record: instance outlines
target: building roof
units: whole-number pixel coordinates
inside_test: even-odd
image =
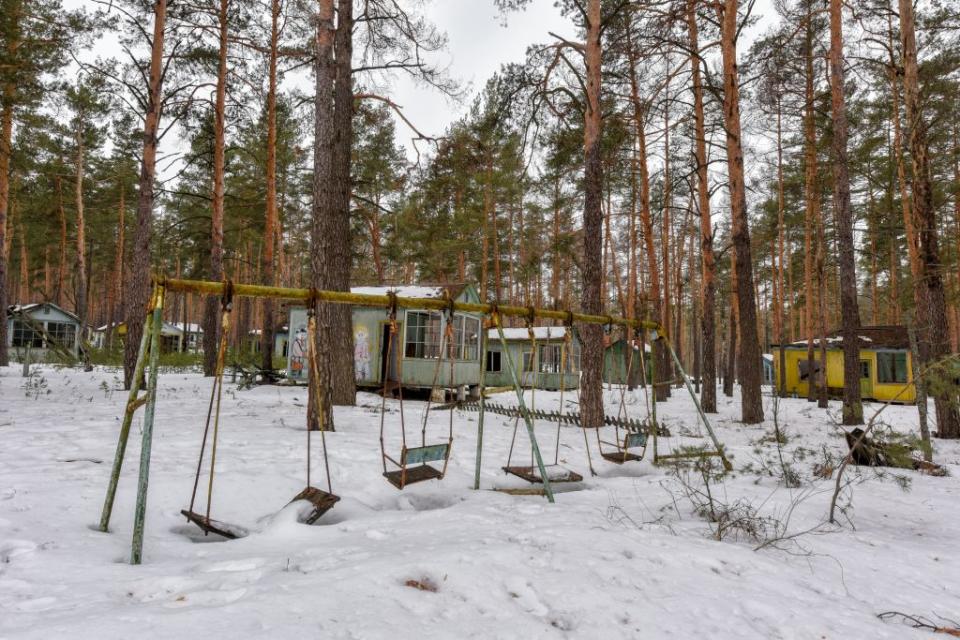
[[[23,305],[17,304],[8,306],[8,315],[12,315],[20,313],[30,314],[33,311],[46,306],[52,307],[64,314],[70,317],[79,323],[79,317],[75,314],[52,302],[43,302],[39,303],[32,303]]]
[[[533,328],[534,336],[538,340],[563,339],[566,335],[567,327],[563,326],[539,326]],[[530,340],[529,333],[525,326],[520,328],[504,328],[503,332],[505,340]],[[493,339],[498,339],[499,335],[497,329],[490,329],[488,332],[488,338]]]
[[[897,325],[875,325],[860,327],[859,331],[860,347],[870,349],[909,349],[909,335],[906,327]],[[828,334],[825,339],[826,347],[838,349],[842,348],[843,338],[838,329]],[[785,345],[792,348],[806,347],[807,341],[801,340]],[[819,347],[819,337],[813,340],[815,346]]]
[[[451,298],[455,299],[467,288],[464,283],[459,284],[431,285],[398,285],[376,286],[361,286],[351,287],[351,292],[356,294],[373,295],[385,295],[390,292],[394,292],[398,297],[423,298],[442,298],[446,291]]]

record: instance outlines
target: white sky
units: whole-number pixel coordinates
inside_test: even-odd
[[[435,62],[448,70],[450,76],[468,88],[461,102],[452,101],[435,90],[415,84],[410,78],[399,73],[389,92],[415,126],[428,135],[441,135],[447,126],[463,114],[487,79],[505,63],[523,61],[528,45],[550,41],[549,31],[573,38],[575,34],[571,21],[563,17],[554,5],[555,0],[532,0],[525,10],[502,15],[496,8],[494,0],[410,0],[410,5],[418,5],[428,19],[448,36],[448,49],[436,56]],[[760,23],[742,37],[739,49],[742,56],[753,36],[762,31],[772,22],[772,0],[757,0],[754,15],[761,16]],[[112,37],[106,37],[97,43],[91,55],[123,57]],[[409,140],[412,133],[403,123],[397,121],[397,139],[413,153]],[[93,7],[89,0],[62,0],[66,8]]]

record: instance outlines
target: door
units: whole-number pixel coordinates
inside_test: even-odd
[[[399,323],[397,333],[393,335],[393,343],[388,350],[388,345],[390,338],[390,328],[388,323],[381,323],[381,333],[380,382],[387,380],[393,382],[398,382],[398,376],[397,365],[399,358],[403,356],[397,351],[401,348],[399,339],[400,329]]]
[[[871,362],[870,360],[860,360],[860,386],[861,398],[866,399],[873,399],[873,382]]]

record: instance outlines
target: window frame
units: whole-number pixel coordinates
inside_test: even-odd
[[[423,310],[407,310],[405,315],[403,348],[404,359],[435,360],[440,356],[440,346],[444,329],[443,324],[443,316],[439,312]],[[412,341],[410,335],[414,333]]]
[[[17,348],[23,348],[40,349],[44,348],[44,343],[42,334],[36,331],[29,325],[21,320],[14,318],[11,334],[11,346]],[[29,342],[27,337],[29,334]]]
[[[876,378],[878,384],[905,384],[909,383],[909,370],[907,360],[907,353],[903,351],[876,351]],[[902,364],[902,368],[897,366]],[[892,374],[890,377],[886,374]]]
[[[502,365],[503,355],[500,350],[487,350],[486,359],[486,373],[502,373],[503,370]],[[492,368],[492,363],[493,359],[492,356],[496,356],[496,369]]]

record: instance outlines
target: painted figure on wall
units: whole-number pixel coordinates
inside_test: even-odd
[[[308,348],[306,327],[301,325],[296,328],[293,341],[290,347],[290,376],[295,379],[306,379],[306,371],[305,366]]]
[[[354,336],[355,354],[354,352],[355,368],[355,378],[357,382],[371,379],[371,369],[369,341],[369,335],[367,329],[361,326],[357,328]]]

